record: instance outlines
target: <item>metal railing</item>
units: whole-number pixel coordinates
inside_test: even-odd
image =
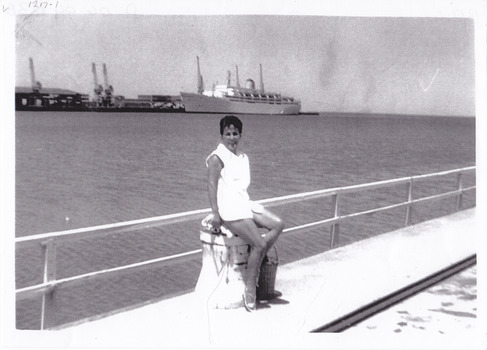
[[[475,171],[475,166],[457,169],[422,175],[394,179],[350,186],[327,189],[284,196],[261,200],[257,202],[269,207],[325,197],[331,197],[333,216],[329,218],[291,227],[284,230],[283,234],[325,225],[331,225],[331,249],[338,244],[340,223],[348,219],[364,215],[381,212],[401,207],[406,208],[405,222],[406,226],[411,224],[412,210],[413,205],[427,201],[450,197],[456,197],[456,210],[462,210],[464,192],[475,190],[476,186],[463,187],[462,175],[467,172]],[[162,216],[77,229],[20,237],[15,239],[16,249],[34,245],[40,246],[42,250],[43,266],[43,283],[16,290],[17,301],[42,295],[41,329],[45,329],[46,319],[46,311],[53,299],[53,292],[55,288],[66,284],[73,285],[92,278],[115,274],[128,270],[144,269],[150,265],[176,263],[183,261],[201,253],[201,249],[117,267],[88,273],[61,279],[56,279],[56,248],[69,241],[117,233],[121,233],[201,219],[210,212],[210,209],[203,209]],[[387,187],[406,183],[406,200],[402,202],[340,216],[340,198],[343,194]],[[413,199],[413,182],[446,175],[456,175],[456,189],[450,191],[421,198]]]

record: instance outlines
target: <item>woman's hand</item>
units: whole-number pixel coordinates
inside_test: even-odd
[[[220,216],[218,212],[212,212],[213,215],[210,221],[209,220],[209,224],[212,228],[212,230],[216,230],[216,231],[220,230],[221,224],[222,226],[222,221]]]

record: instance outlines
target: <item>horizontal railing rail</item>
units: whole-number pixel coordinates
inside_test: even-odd
[[[58,241],[75,239],[88,238],[92,236],[100,237],[100,235],[127,232],[139,229],[143,229],[189,221],[204,217],[204,215],[210,213],[212,209],[206,209],[196,210],[161,216],[109,224],[76,229],[33,235],[15,238],[15,243],[19,245],[35,242],[41,242],[50,238],[54,238]],[[475,166],[462,168],[434,173],[374,182],[370,183],[333,188],[265,199],[256,201],[269,207],[273,206],[293,203],[341,193],[342,194],[364,190],[368,190],[392,185],[405,184],[415,180],[423,179],[475,170]],[[453,192],[466,191],[475,188],[475,185],[471,188],[460,188]]]
[[[352,218],[399,208],[406,208],[406,214],[405,225],[410,225],[413,205],[428,201],[451,197],[457,197],[456,210],[462,209],[463,194],[468,191],[475,190],[476,186],[463,187],[462,174],[471,171],[475,171],[475,166],[467,167],[429,174],[406,177],[363,184],[333,188],[259,200],[258,202],[268,207],[293,203],[325,197],[332,197],[333,212],[332,217],[284,229],[283,235],[323,225],[331,225],[331,245],[332,249],[339,241],[339,226],[341,222]],[[41,323],[41,330],[45,325],[45,310],[50,299],[45,296],[51,294],[55,288],[64,285],[78,284],[89,279],[110,274],[117,274],[160,264],[165,265],[177,263],[190,259],[201,253],[201,249],[191,251],[112,268],[56,280],[55,274],[56,268],[56,247],[74,240],[95,237],[117,233],[125,233],[145,229],[201,219],[211,211],[210,209],[196,210],[142,219],[63,231],[46,233],[16,238],[15,241],[17,249],[31,245],[40,245],[43,255],[43,283],[22,288],[16,289],[17,301],[38,296],[43,296]],[[406,201],[344,215],[339,214],[339,199],[341,195],[346,194],[398,185],[407,184],[407,197]],[[412,193],[414,181],[422,180],[447,175],[457,175],[457,185],[455,190],[420,198],[413,199]]]

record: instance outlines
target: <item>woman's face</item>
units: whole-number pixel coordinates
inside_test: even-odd
[[[238,130],[238,129],[233,126],[235,125],[231,125],[226,127],[223,131],[222,140],[222,142],[227,149],[236,154],[238,144],[241,137],[241,135]]]

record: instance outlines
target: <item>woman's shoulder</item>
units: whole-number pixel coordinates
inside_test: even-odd
[[[217,154],[213,153],[207,157],[206,161],[207,167],[216,166],[224,167],[224,163],[223,161]]]
[[[222,144],[220,143],[216,149],[211,153],[217,155],[224,163],[231,160],[235,155]]]
[[[236,160],[240,162],[241,160],[245,160],[248,161],[248,156],[243,152],[239,150],[237,154],[235,155],[222,144],[220,143],[216,149],[207,157],[206,161],[207,165],[210,159],[210,158],[217,157],[221,161],[223,165],[228,163],[232,163]]]
[[[212,162],[214,162],[216,158],[222,165],[225,163],[225,160],[227,157],[224,147],[224,145],[220,144],[219,144],[217,148],[206,158],[206,162],[207,166],[210,164],[210,160]]]

